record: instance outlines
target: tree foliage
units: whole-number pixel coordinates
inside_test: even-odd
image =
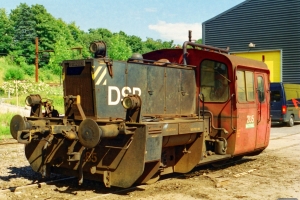
[[[109,57],[113,58],[117,60],[127,60],[132,54],[132,50],[128,44],[126,42],[126,38],[122,35],[118,34],[114,34],[110,39],[108,45],[108,53]]]
[[[31,9],[27,4],[23,3],[21,3],[17,8],[10,13],[10,16],[14,30],[13,35],[13,46],[12,50],[18,55],[16,56],[21,56],[26,57],[26,60],[30,63],[34,63],[35,55],[33,52],[35,52],[35,39],[37,36],[35,28],[36,27],[36,23],[34,19],[34,14],[31,10]]]
[[[11,22],[8,17],[5,10],[6,9],[0,8],[0,45],[0,53],[5,55],[6,54],[9,52],[10,46],[12,42],[12,36],[13,28],[11,24]]]
[[[165,41],[148,38],[144,42],[139,36],[128,35],[124,32],[113,33],[109,30],[104,28],[89,29],[87,32],[81,31],[74,21],[68,24],[61,19],[57,19],[47,12],[44,6],[38,4],[29,6],[25,3],[21,3],[7,15],[5,8],[0,8],[0,55],[8,53],[27,75],[31,75],[32,66],[35,62],[35,38],[38,37],[39,63],[39,67],[50,71],[54,74],[60,74],[61,70],[60,63],[64,60],[93,56],[89,51],[90,42],[102,40],[106,42],[108,49],[108,54],[110,58],[120,60],[127,60],[134,53],[144,53],[155,50],[167,48],[175,48],[173,41]],[[77,48],[81,48],[80,52]],[[201,39],[197,41],[202,42]]]

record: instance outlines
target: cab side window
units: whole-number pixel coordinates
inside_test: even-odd
[[[259,96],[260,102],[264,102],[265,100],[265,94],[264,85],[264,81],[263,77],[259,76],[257,78],[257,89],[259,93]]]
[[[238,101],[242,103],[243,102],[253,102],[254,100],[254,73],[250,71],[246,71],[238,70],[236,74],[237,78],[237,93]]]
[[[216,61],[210,60],[205,60],[201,63],[200,70],[201,75],[200,80],[200,87],[201,92],[204,96],[204,101],[209,102],[224,102],[228,100],[229,96],[229,87],[228,70],[226,65],[222,63]]]

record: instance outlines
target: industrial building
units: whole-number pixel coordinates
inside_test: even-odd
[[[300,83],[300,0],[245,0],[245,1],[230,9],[206,21],[202,25],[202,36],[203,44],[224,48],[230,47],[230,53],[235,55],[254,59],[265,62],[270,70],[271,75],[270,78],[271,82],[281,82]]]

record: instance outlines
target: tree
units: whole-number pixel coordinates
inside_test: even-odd
[[[124,60],[124,61],[131,57],[132,53],[132,51],[129,45],[127,45],[125,37],[119,34],[114,34],[110,39],[107,46],[108,46],[108,54],[110,58],[117,60]]]
[[[58,27],[56,25],[56,21],[52,16],[52,15],[47,12],[45,8],[41,5],[33,5],[31,9],[31,13],[32,12],[34,16],[33,20],[34,20],[36,24],[35,28],[37,36],[39,39],[39,50],[49,50],[53,49],[55,42],[56,38],[59,33]]]
[[[34,15],[31,11],[30,7],[25,3],[21,3],[19,6],[10,13],[10,19],[11,19],[14,30],[13,46],[12,48],[18,56],[22,56],[25,57],[27,62],[30,63],[34,63],[35,57],[35,39],[37,35],[35,29],[36,23],[34,19]]]
[[[126,40],[126,43],[131,47],[132,51],[132,52],[137,53],[142,53],[143,51],[143,43],[141,38],[137,36],[131,35],[133,36],[128,36]]]
[[[147,38],[147,39],[144,43],[143,52],[141,53],[145,53],[156,50],[168,48],[174,48],[173,40],[172,40],[168,42],[162,42],[162,40],[158,39],[159,40],[154,40],[151,38]]]
[[[202,44],[202,39],[199,39],[195,41],[197,42],[195,43]]]
[[[66,60],[77,59],[79,58],[79,54],[73,51],[71,51],[69,46],[64,36],[60,36],[54,46],[54,52],[51,52],[50,54],[50,58],[49,63],[47,66],[54,74],[59,75],[61,74],[61,65],[62,61]]]
[[[39,62],[39,67],[45,67],[45,69],[50,69],[56,74],[60,74],[60,63],[65,59],[81,58],[78,51],[71,51],[71,47],[82,47],[82,51],[83,57],[89,57],[92,55],[89,51],[90,42],[101,40],[106,42],[109,56],[114,59],[122,60],[126,60],[131,56],[133,52],[144,53],[155,50],[167,48],[174,48],[173,41],[154,40],[150,38],[143,42],[139,36],[129,35],[122,31],[118,33],[113,33],[107,29],[103,28],[89,29],[88,33],[83,31],[73,22],[67,24],[61,19],[56,19],[46,10],[44,6],[36,4],[30,7],[26,3],[22,3],[10,12],[12,13],[7,16],[4,9],[0,9],[0,53],[9,53],[21,67],[24,66],[26,67],[35,63],[35,38],[39,37],[39,51],[54,50],[55,52],[46,57],[40,57]]]
[[[6,54],[10,51],[13,35],[13,30],[10,22],[6,13],[5,9],[1,8],[0,11],[0,55],[3,54],[5,55]]]
[[[76,41],[80,41],[82,37],[82,36],[84,33],[84,31],[80,30],[78,26],[77,26],[75,22],[70,22],[72,23],[68,24],[68,28],[70,31],[71,35],[72,35],[74,40]]]

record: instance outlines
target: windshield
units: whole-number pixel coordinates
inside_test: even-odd
[[[209,102],[223,102],[227,100],[228,100],[229,94],[229,89],[228,85],[229,83],[227,66],[225,64],[218,62],[210,60],[204,60],[201,64],[200,69],[201,67],[201,76],[200,80],[201,84],[201,92],[204,96],[204,101]]]

